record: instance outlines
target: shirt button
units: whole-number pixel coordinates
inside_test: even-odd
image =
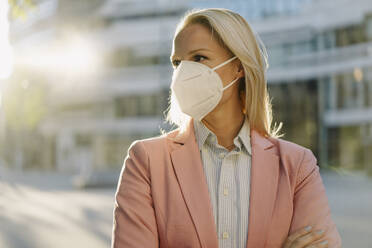
[[[228,188],[224,188],[223,193],[226,197],[228,194]]]
[[[228,232],[223,232],[223,239],[228,239],[229,237],[229,236]]]

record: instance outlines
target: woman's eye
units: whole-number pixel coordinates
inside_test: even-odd
[[[192,60],[196,62],[200,62],[204,60],[205,59],[207,59],[207,57],[200,55],[196,55],[192,57]],[[176,68],[181,62],[181,60],[173,60],[172,63],[173,67]]]
[[[206,57],[201,55],[195,55],[194,58],[195,63],[196,62],[200,62],[205,59],[206,59]]]
[[[172,63],[173,66],[176,67],[180,64],[180,61],[178,60],[173,60]]]

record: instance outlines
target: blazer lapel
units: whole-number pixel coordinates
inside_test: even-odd
[[[218,247],[218,240],[214,220],[212,205],[211,205],[209,193],[203,169],[199,151],[196,141],[192,119],[191,119],[188,124],[187,128],[175,138],[173,140],[173,144],[174,148],[171,152],[171,157],[174,169],[178,180],[187,206],[198,234],[201,245],[201,247],[207,248]]]
[[[249,222],[248,233],[247,248],[260,247],[264,247],[268,231],[269,226],[273,211],[277,193],[279,173],[279,158],[276,152],[275,147],[270,141],[259,134],[254,130],[251,131],[252,155],[252,160],[250,185]]]
[[[194,132],[193,122],[191,118],[186,129],[179,133],[175,132],[176,137],[168,137],[172,142],[171,155],[172,163],[184,197],[187,206],[198,234],[200,242],[202,247],[218,247],[218,240],[209,193]],[[247,244],[246,248],[264,247],[276,199],[279,175],[279,158],[276,153],[275,146],[266,138],[260,135],[255,130],[251,129],[252,160],[250,186],[249,221]]]

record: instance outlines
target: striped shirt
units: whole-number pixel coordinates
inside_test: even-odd
[[[248,228],[249,201],[250,185],[251,151],[249,123],[246,118],[243,125],[238,134],[234,139],[235,148],[230,151],[224,147],[218,144],[216,135],[211,131],[201,122],[194,119],[195,134],[199,148],[202,160],[204,172],[208,186],[210,198],[212,204],[219,244],[219,248],[242,248],[246,247]]]

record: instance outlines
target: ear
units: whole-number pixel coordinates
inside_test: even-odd
[[[238,73],[237,71],[238,75],[236,75],[240,78],[244,78],[245,76],[244,68],[243,67],[240,61],[239,60],[237,67],[238,65]]]

